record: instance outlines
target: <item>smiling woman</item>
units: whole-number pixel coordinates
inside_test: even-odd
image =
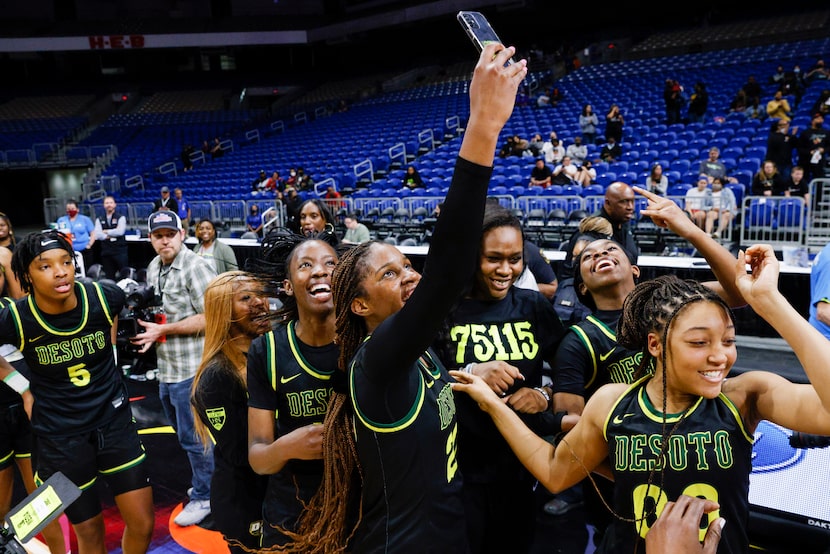
[[[521,222],[508,210],[495,203],[488,203],[483,220],[477,267],[467,292],[450,314],[433,347],[446,367],[450,369],[466,368],[468,372],[481,376],[495,392],[507,397],[507,402],[538,435],[556,435],[562,430],[551,409],[551,389],[543,386],[543,363],[552,363],[559,343],[566,331],[551,303],[541,292],[516,287],[515,283],[524,269],[524,239]],[[473,552],[494,551],[528,552],[533,543],[536,523],[534,493],[536,479],[523,468],[495,427],[470,398],[460,395],[456,402],[459,414],[459,465],[465,477],[463,492],[466,516],[467,538]],[[512,529],[512,533],[502,533],[505,527]],[[479,509],[485,504],[489,510]]]
[[[132,552],[147,551],[153,526],[153,501],[145,464],[146,454],[135,429],[126,388],[115,362],[113,344],[117,317],[125,303],[125,293],[112,282],[75,283],[74,250],[64,235],[56,231],[30,233],[17,245],[12,261],[12,268],[24,291],[29,294],[0,311],[0,344],[13,344],[21,351],[28,367],[31,395],[38,404],[31,419],[35,440],[36,473],[43,481],[59,470],[84,491],[65,511],[78,539],[79,551],[104,551],[104,522],[98,490],[87,485],[100,478],[109,486],[124,520],[123,549]],[[14,376],[3,363],[0,367],[0,377]],[[89,441],[90,433],[99,438]]]

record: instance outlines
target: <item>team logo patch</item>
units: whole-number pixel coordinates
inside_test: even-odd
[[[219,408],[211,408],[206,410],[206,414],[212,427],[218,431],[222,429],[226,420],[226,415],[224,406]]]

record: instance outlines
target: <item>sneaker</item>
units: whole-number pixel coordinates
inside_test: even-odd
[[[188,498],[190,498],[192,497],[193,487],[191,487],[187,489],[186,493]]]
[[[720,238],[720,233],[716,231],[712,233],[712,238],[717,240],[718,239]]]
[[[571,503],[565,501],[559,498],[554,498],[546,503],[543,508],[545,513],[552,516],[560,516],[582,505],[582,501]]]
[[[211,512],[209,500],[194,500],[187,503],[187,504],[183,509],[174,519],[174,523],[180,526],[189,526],[197,524],[207,517]]]

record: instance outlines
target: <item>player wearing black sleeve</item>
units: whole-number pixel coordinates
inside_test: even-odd
[[[290,546],[293,552],[327,552],[345,548],[355,552],[468,552],[461,495],[462,480],[458,465],[456,408],[449,375],[430,347],[437,331],[473,274],[486,194],[499,133],[512,112],[518,87],[527,72],[525,60],[504,65],[515,50],[492,42],[482,50],[470,87],[470,115],[449,189],[424,266],[423,280],[396,246],[375,241],[359,244],[342,256],[335,269],[332,281],[341,369],[348,373],[349,397],[335,391],[325,421],[324,482],[300,520],[297,540]],[[354,499],[359,496],[360,511],[352,511]]]
[[[27,364],[33,404],[32,423],[37,443],[33,457],[37,480],[43,481],[59,470],[83,490],[82,495],[65,511],[75,530],[81,551],[99,551],[104,549],[104,523],[95,483],[99,475],[107,482],[125,521],[122,545],[124,552],[146,552],[153,528],[152,493],[144,464],[145,454],[131,415],[126,388],[115,362],[113,347],[114,323],[125,301],[124,292],[112,283],[75,283],[74,253],[70,243],[57,231],[29,234],[16,248],[12,262],[14,273],[28,297],[21,298],[0,313],[0,344],[13,344],[21,351]]]

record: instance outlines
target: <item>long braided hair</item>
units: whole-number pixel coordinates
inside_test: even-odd
[[[662,348],[659,362],[662,369],[662,416],[661,443],[659,455],[660,460],[656,465],[660,473],[660,490],[663,490],[663,484],[667,463],[666,456],[670,437],[684,420],[690,406],[689,405],[671,429],[667,427],[667,363],[669,358],[668,343],[672,325],[680,313],[689,306],[701,302],[711,302],[721,307],[733,323],[735,319],[732,311],[725,301],[712,290],[697,281],[685,279],[670,274],[657,277],[640,283],[625,299],[621,318],[618,324],[617,335],[618,343],[628,349],[642,351],[642,358],[637,370],[637,377],[643,376],[647,371],[652,358],[648,350],[648,334],[655,331],[660,337]],[[652,514],[642,514],[635,522],[644,525],[646,520]],[[651,486],[654,476],[654,469],[649,473],[647,486]]]
[[[335,388],[330,398],[329,405],[324,421],[323,450],[324,473],[320,488],[305,507],[294,532],[282,530],[293,542],[275,550],[281,552],[325,554],[345,551],[362,517],[362,507],[360,503],[360,488],[362,484],[362,472],[357,455],[350,401],[346,391]],[[369,269],[366,257],[377,241],[370,241],[353,246],[341,256],[332,274],[332,294],[334,298],[336,322],[336,341],[339,347],[339,370],[347,372],[349,363],[368,332],[364,319],[351,312],[351,301],[365,293],[362,283]]]

